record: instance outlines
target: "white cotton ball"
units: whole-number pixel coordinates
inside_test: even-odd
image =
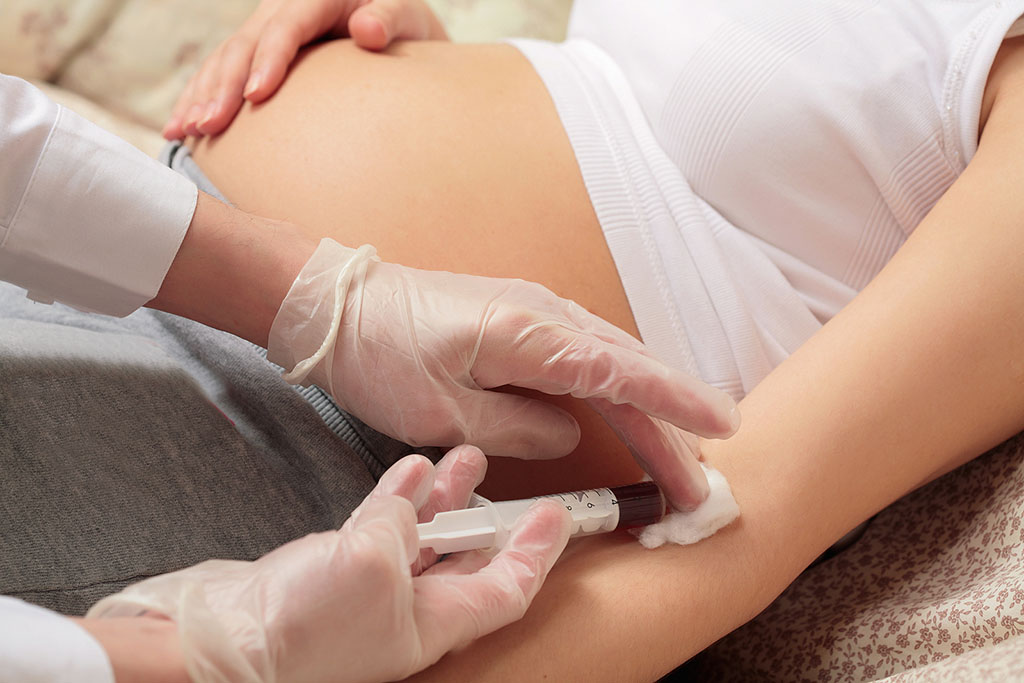
[[[689,512],[670,512],[659,522],[634,531],[642,545],[650,549],[658,547],[668,542],[684,545],[695,543],[713,534],[736,519],[740,512],[727,481],[719,471],[700,463],[708,479],[710,491],[708,498],[694,510]]]

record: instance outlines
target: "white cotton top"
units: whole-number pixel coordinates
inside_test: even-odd
[[[0,597],[0,683],[114,683],[114,675],[105,651],[93,637],[74,622],[52,611],[9,597]]]
[[[155,297],[191,221],[198,193],[194,184],[127,143],[48,99],[43,93],[23,80],[0,74],[0,279],[27,289],[31,298],[47,304],[57,300],[81,310],[124,316]]]
[[[560,45],[515,41],[547,84],[567,131],[644,341],[665,359],[740,397],[854,297],[881,269],[964,168],[976,150],[982,93],[995,53],[1024,10],[1024,0],[771,0],[690,0],[681,3],[579,0],[574,9],[567,43]]]

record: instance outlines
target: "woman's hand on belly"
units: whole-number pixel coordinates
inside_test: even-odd
[[[351,37],[356,45],[366,50],[383,50],[396,39],[417,40],[446,40],[447,36],[442,25],[423,0],[263,0],[246,22],[207,57],[181,94],[163,131],[164,137],[170,141],[186,136],[216,135],[226,129],[245,100],[257,103],[269,98],[278,88],[301,47],[323,37]]]

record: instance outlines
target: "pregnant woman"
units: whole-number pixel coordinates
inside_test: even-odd
[[[536,280],[642,339],[656,355],[742,399],[742,429],[728,441],[701,441],[702,456],[729,479],[742,512],[740,520],[699,545],[647,551],[628,538],[595,538],[571,545],[525,619],[444,660],[423,675],[441,680],[503,680],[523,674],[618,680],[653,680],[760,612],[831,543],[894,500],[980,454],[1024,428],[1022,221],[1024,217],[1024,39],[1016,38],[1024,2],[692,2],[672,5],[588,1],[578,6],[565,44],[520,41],[496,46],[401,41],[374,55],[345,40],[302,51],[278,88],[294,49],[348,21],[348,9],[266,4],[198,73],[164,132],[171,138],[192,134],[191,154],[213,186],[241,209],[301,225],[350,246],[373,243],[384,260],[420,268]],[[578,419],[584,435],[574,456],[547,463],[493,459],[485,489],[498,498],[635,481],[641,472],[594,411],[573,399],[555,399]],[[393,38],[444,37],[434,19],[415,3],[373,17],[370,4],[347,23],[357,44],[381,49]]]

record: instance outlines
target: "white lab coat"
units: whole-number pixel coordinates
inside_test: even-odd
[[[155,296],[191,222],[197,199],[196,185],[114,136],[48,99],[41,91],[21,79],[0,75],[0,278],[26,289],[30,298],[48,304],[56,300],[82,310],[125,316]],[[37,683],[47,682],[114,683],[113,673],[106,653],[94,638],[70,619],[10,597],[0,597],[0,682]]]

